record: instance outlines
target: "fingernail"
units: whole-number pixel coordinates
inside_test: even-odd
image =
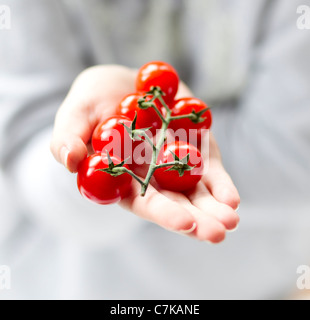
[[[203,240],[203,242],[210,245],[214,245],[215,244],[210,241],[208,240]]]
[[[182,234],[188,234],[192,232],[196,229],[197,225],[195,222],[194,222],[191,228],[187,230],[180,230],[178,231]]]
[[[63,163],[68,170],[68,157],[70,152],[68,148],[64,146],[63,148],[62,146],[61,153],[61,158]]]
[[[238,224],[234,229],[230,230],[227,230],[228,233],[232,233],[238,230],[239,226]]]

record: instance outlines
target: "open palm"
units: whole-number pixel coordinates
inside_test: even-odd
[[[153,180],[144,198],[140,196],[141,187],[138,182],[133,181],[133,191],[129,197],[121,201],[120,205],[142,218],[153,222],[171,231],[183,233],[201,240],[209,241],[215,243],[222,241],[225,237],[226,230],[233,230],[240,220],[235,210],[239,206],[240,199],[237,191],[229,176],[223,168],[219,151],[214,138],[211,133],[209,143],[210,147],[207,172],[195,189],[183,194],[160,189]],[[57,160],[62,163],[72,172],[76,172],[79,164],[87,155],[90,138],[95,127],[102,120],[114,114],[116,106],[124,96],[135,91],[134,87],[136,72],[125,67],[110,65],[90,68],[81,73],[75,81],[68,95],[56,115],[53,137],[51,143],[51,150]],[[178,93],[179,97],[192,95],[187,87],[182,84]]]

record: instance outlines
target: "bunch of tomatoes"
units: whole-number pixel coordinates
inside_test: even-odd
[[[136,92],[125,96],[117,107],[115,115],[98,124],[92,135],[92,145],[94,153],[83,160],[78,169],[77,182],[80,193],[87,198],[99,204],[109,204],[114,203],[129,196],[132,191],[134,178],[141,186],[141,197],[145,194],[152,177],[156,178],[156,187],[178,192],[183,192],[195,187],[202,177],[204,166],[199,147],[203,130],[207,130],[211,127],[212,119],[211,111],[205,103],[199,99],[192,97],[176,99],[176,95],[179,87],[179,77],[176,70],[167,63],[159,61],[153,61],[144,65],[139,69],[136,79]],[[140,150],[143,154],[148,146],[151,151],[146,176],[141,177],[136,174],[138,163],[135,151]],[[176,132],[181,129],[184,135],[183,140],[177,139],[168,143],[167,134]],[[188,138],[191,132],[195,132],[197,145],[191,144]]]

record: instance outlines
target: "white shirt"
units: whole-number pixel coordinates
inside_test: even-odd
[[[259,298],[282,297],[295,287],[297,266],[310,263],[309,211],[310,143],[310,30],[298,30],[296,8],[305,1],[227,1],[203,0],[181,1],[172,0],[140,1],[83,1],[7,0],[12,12],[12,30],[0,32],[0,152],[2,173],[1,182],[6,195],[2,194],[0,249],[0,263],[12,267],[12,291],[0,291],[0,298],[96,298],[168,299]],[[79,196],[75,183],[75,176],[68,173],[51,157],[48,147],[54,115],[75,77],[86,67],[97,64],[117,63],[136,68],[153,59],[171,62],[195,94],[213,107],[214,120],[213,131],[220,146],[225,166],[238,187],[242,201],[240,209],[241,223],[237,232],[229,235],[223,244],[212,246],[170,233],[138,218],[116,206],[103,207],[90,204]]]

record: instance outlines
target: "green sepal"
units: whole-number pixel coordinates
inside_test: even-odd
[[[124,126],[130,137],[133,141],[141,141],[145,140],[143,138],[147,131],[151,129],[153,127],[144,128],[140,129],[136,129],[137,113],[136,111],[134,119],[132,122],[130,127],[126,126],[125,124],[120,122],[120,124]]]
[[[146,99],[146,95],[144,98],[140,98],[138,101],[138,107],[141,109],[146,110],[146,109],[154,107],[154,104],[152,102],[148,102],[144,99]]]
[[[118,176],[124,173],[124,172],[119,171],[115,171],[116,168],[120,168],[124,167],[124,166],[129,159],[131,157],[129,157],[120,163],[116,165],[114,164],[108,151],[106,151],[108,160],[108,168],[102,169],[98,169],[95,171],[99,171],[107,173],[111,175],[112,176]]]
[[[166,95],[165,92],[163,92],[159,86],[152,86],[148,92],[146,92],[146,95],[155,95],[156,93],[162,96],[165,96]]]
[[[206,118],[201,116],[203,115],[203,114],[211,108],[208,107],[198,112],[196,112],[193,108],[190,119],[193,123],[200,123],[206,120]]]
[[[194,166],[189,166],[188,163],[190,158],[190,154],[187,154],[184,158],[180,159],[179,158],[176,154],[171,151],[170,151],[174,158],[174,159],[177,163],[173,166],[165,171],[178,171],[180,177],[182,177],[183,176],[185,171],[190,171],[194,169],[196,167]]]

